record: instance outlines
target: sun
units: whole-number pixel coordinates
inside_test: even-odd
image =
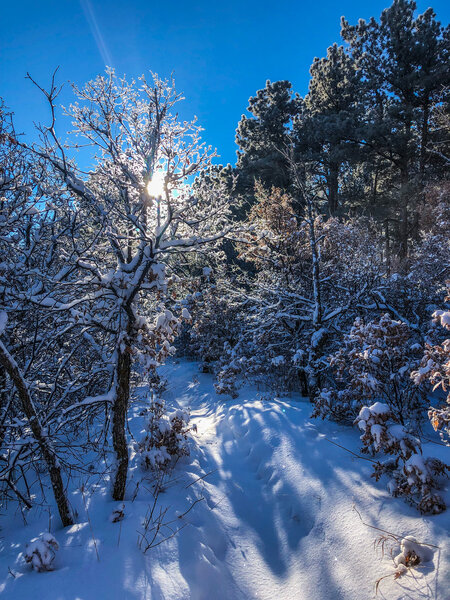
[[[147,187],[148,194],[152,197],[161,197],[164,193],[165,174],[161,171],[156,171],[153,175],[152,179],[148,182]]]

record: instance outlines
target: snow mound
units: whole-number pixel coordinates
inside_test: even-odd
[[[53,535],[49,533],[44,533],[37,539],[32,540],[27,546],[24,555],[25,561],[30,564],[35,571],[40,572],[53,570],[53,563],[56,553],[59,549],[59,544]]]
[[[400,570],[403,572],[408,568],[414,568],[420,565],[424,565],[432,561],[434,553],[431,547],[421,544],[412,536],[407,536],[402,540],[401,545],[400,552],[394,559],[394,564],[398,567],[404,566],[406,568]]]

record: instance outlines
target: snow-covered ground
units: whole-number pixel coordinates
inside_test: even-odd
[[[447,600],[450,596],[449,539],[450,509],[442,515],[421,518],[413,508],[389,496],[382,483],[371,480],[372,464],[330,443],[335,442],[359,454],[358,431],[309,418],[312,406],[298,398],[276,399],[251,387],[242,388],[239,399],[231,401],[215,395],[212,376],[197,373],[197,364],[182,361],[163,368],[170,385],[164,395],[169,405],[189,407],[197,428],[190,457],[179,462],[158,499],[158,507],[168,508],[164,521],[174,520],[172,530],[181,529],[175,536],[143,554],[137,543],[151,499],[151,475],[141,472],[135,456],[132,461],[123,521],[113,523],[109,517],[118,504],[110,500],[106,481],[99,475],[83,478],[84,484],[74,482],[70,500],[78,512],[77,524],[62,531],[54,517],[51,529],[60,546],[52,572],[36,573],[23,561],[26,542],[49,530],[49,509],[32,509],[25,521],[12,504],[1,514],[0,596],[6,600],[124,600],[232,600],[237,599],[290,600],[367,600],[375,597],[375,581],[388,574],[380,583],[377,596],[388,600],[429,598]],[[430,548],[431,562],[394,580],[394,566],[387,547],[383,558],[373,543],[382,533],[361,522],[401,536],[411,536],[440,548]],[[135,403],[129,426],[137,440],[143,435],[142,400]],[[426,451],[445,459],[446,448],[432,444]],[[400,545],[394,543],[393,552],[398,555]],[[448,490],[444,493],[450,505]]]

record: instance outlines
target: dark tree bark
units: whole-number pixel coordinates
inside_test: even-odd
[[[114,500],[121,501],[124,499],[127,477],[128,463],[128,450],[126,434],[126,420],[128,412],[131,363],[131,357],[126,347],[124,352],[118,351],[117,367],[116,393],[113,406],[112,433],[112,438],[113,446],[116,457],[116,470],[112,495]]]
[[[390,276],[391,274],[391,250],[390,237],[389,220],[387,217],[385,220],[385,245],[386,257],[387,275]]]
[[[408,222],[409,210],[409,185],[408,171],[407,167],[401,167],[400,194],[400,243],[399,258],[403,261],[408,257],[408,242],[409,226]]]
[[[330,166],[328,178],[328,205],[330,217],[336,214],[338,206],[338,176],[339,168],[336,163],[331,163]]]
[[[420,173],[421,183],[424,184],[425,180],[425,168],[427,156],[427,149],[429,134],[429,123],[430,103],[429,96],[430,95],[426,94],[426,99],[423,106],[423,114],[421,132],[420,162]]]
[[[28,420],[34,437],[37,442],[43,458],[47,466],[55,499],[61,520],[64,527],[72,525],[74,521],[61,475],[61,470],[54,452],[48,440],[43,431],[35,408],[26,382],[16,363],[5,347],[0,341],[0,365],[5,369],[15,386],[22,409]]]

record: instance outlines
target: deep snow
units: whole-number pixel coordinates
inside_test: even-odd
[[[110,517],[118,505],[109,499],[107,481],[97,474],[72,484],[71,500],[78,513],[77,524],[62,531],[53,516],[51,530],[60,545],[52,572],[36,573],[24,561],[25,544],[49,529],[49,510],[35,507],[26,517],[27,525],[12,502],[1,515],[0,597],[6,600],[129,600],[252,600],[365,600],[375,597],[375,581],[388,574],[380,583],[377,597],[391,600],[429,598],[448,600],[450,594],[449,541],[450,509],[440,516],[422,517],[400,499],[391,499],[382,483],[371,479],[371,462],[359,459],[331,443],[329,439],[359,454],[359,431],[310,418],[311,404],[298,398],[276,399],[249,386],[241,389],[239,399],[231,401],[215,395],[212,376],[198,373],[196,364],[182,361],[161,369],[170,382],[164,395],[169,406],[189,407],[196,428],[190,457],[178,463],[158,501],[162,509],[169,507],[165,520],[176,519],[171,528],[183,527],[176,535],[143,555],[136,544],[143,520],[151,500],[151,474],[140,471],[136,458],[132,459],[123,520],[113,523]],[[373,545],[380,533],[363,524],[353,505],[366,523],[394,533],[439,546],[428,551],[432,562],[393,581],[394,564],[387,551],[383,558]],[[128,426],[137,440],[142,436],[145,419],[142,415],[143,398],[135,401]],[[429,443],[425,450],[448,461],[448,449]],[[393,544],[393,557],[400,553],[400,544]],[[177,518],[200,499],[185,516]]]

